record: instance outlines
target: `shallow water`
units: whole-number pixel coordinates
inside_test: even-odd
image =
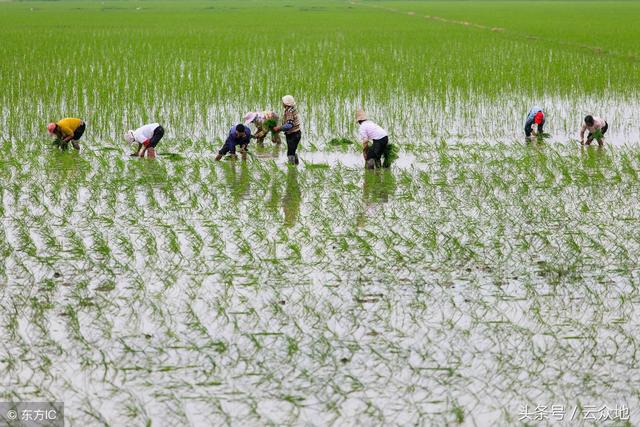
[[[42,150],[27,169],[7,152],[2,167],[3,246],[0,273],[3,278],[2,361],[11,374],[2,376],[1,387],[23,398],[55,396],[64,400],[70,425],[87,425],[101,417],[112,424],[232,422],[285,424],[347,422],[355,417],[367,424],[454,422],[456,408],[463,408],[466,419],[480,424],[517,422],[521,404],[637,405],[634,349],[639,318],[636,312],[639,243],[635,237],[638,158],[632,150],[618,148],[577,150],[563,145],[452,146],[420,154],[422,167],[415,167],[417,157],[406,155],[390,171],[364,172],[360,155],[349,152],[300,152],[305,162],[299,168],[287,167],[281,148],[265,148],[273,156],[241,162],[218,162],[196,156],[177,161],[132,159],[123,154],[86,150],[78,154]]]

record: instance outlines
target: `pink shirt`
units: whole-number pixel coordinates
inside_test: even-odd
[[[585,131],[587,130],[591,133],[594,133],[595,131],[603,128],[605,124],[605,120],[599,117],[594,116],[593,118],[594,122],[593,126],[589,126],[588,127],[586,123],[584,123],[580,131],[580,139],[583,139]]]
[[[382,128],[378,125],[371,121],[367,120],[361,123],[359,129],[359,134],[361,141],[365,141],[376,140],[383,138],[387,136],[387,132]]]

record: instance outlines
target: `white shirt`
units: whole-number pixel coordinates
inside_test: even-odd
[[[360,124],[359,130],[359,134],[361,141],[377,140],[388,136],[387,132],[382,128],[380,126],[369,120],[366,120]]]
[[[135,141],[139,143],[143,143],[147,140],[151,138],[155,129],[160,126],[158,123],[151,123],[153,124],[148,124],[141,127],[135,130],[133,134]]]

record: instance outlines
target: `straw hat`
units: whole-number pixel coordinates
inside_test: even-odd
[[[367,120],[367,117],[365,112],[361,109],[358,109],[356,115],[356,121],[362,121]]]
[[[248,112],[244,117],[244,121],[245,125],[247,125],[251,123],[255,120],[258,115],[258,113],[256,112]]]
[[[285,95],[282,99],[283,104],[286,106],[291,107],[295,106],[295,101],[292,95]]]

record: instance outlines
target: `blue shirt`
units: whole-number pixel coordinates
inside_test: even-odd
[[[236,126],[233,126],[230,130],[227,139],[224,143],[234,147],[240,145],[245,145],[249,144],[251,137],[251,131],[249,127],[243,125],[245,130],[244,138],[239,138],[236,130]]]

